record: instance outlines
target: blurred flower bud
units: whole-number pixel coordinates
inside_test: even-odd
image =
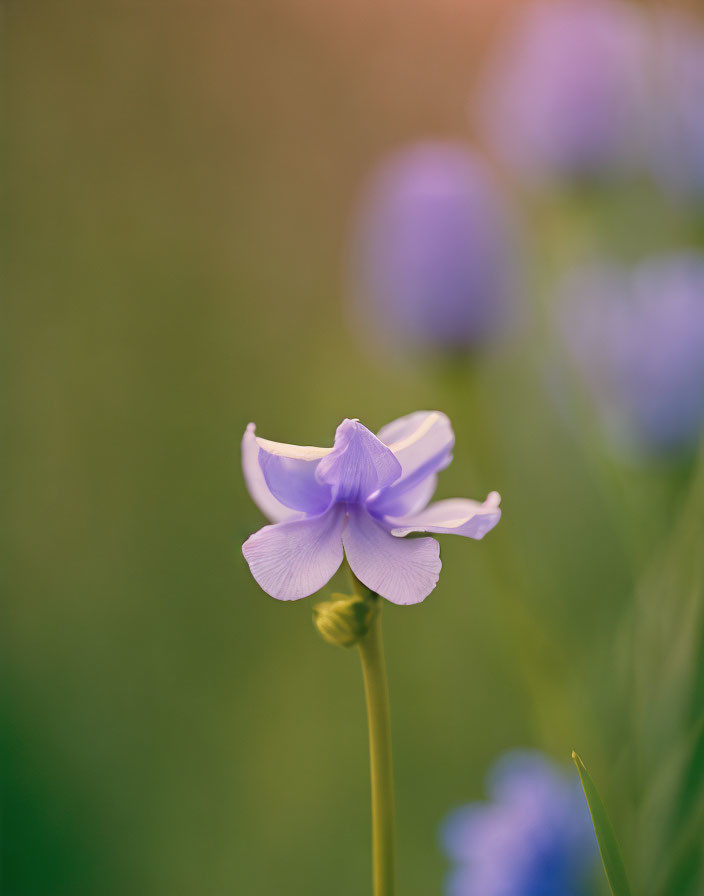
[[[455,865],[446,880],[444,891],[448,896],[527,896],[531,894],[586,896],[591,891],[589,881],[598,852],[588,808],[576,775],[568,777],[558,765],[536,751],[514,751],[503,755],[493,766],[488,779],[489,802],[469,804],[456,810],[445,821],[441,833],[442,846]]]
[[[521,176],[539,181],[569,178],[590,178],[642,165],[643,139],[647,122],[648,98],[644,74],[647,48],[645,21],[638,8],[612,0],[564,0],[556,3],[541,2],[527,9],[497,46],[480,87],[478,113],[480,128],[503,161]]]
[[[412,146],[387,159],[372,176],[364,191],[353,238],[352,273],[355,315],[364,340],[376,339],[384,349],[462,352],[482,345],[503,330],[512,313],[517,290],[516,244],[508,210],[484,163],[463,145],[446,142],[424,142]]]
[[[352,596],[333,594],[331,600],[319,603],[313,609],[313,621],[321,636],[330,644],[341,647],[352,647],[366,635],[378,609],[378,598],[371,596]]]
[[[616,445],[646,453],[662,453],[692,446],[704,431],[704,255],[692,252],[649,259],[631,270],[612,265],[593,266],[572,273],[563,287],[562,327],[567,349],[595,404],[605,426]]]
[[[654,47],[652,53],[652,93],[653,123],[652,162],[655,176],[668,193],[678,198],[685,198],[692,195],[704,198],[704,29],[699,22],[681,13],[662,9],[654,19]]]

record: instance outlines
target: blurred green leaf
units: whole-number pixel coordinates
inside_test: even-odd
[[[633,621],[634,650],[633,737],[629,751],[634,776],[637,810],[636,821],[638,890],[658,896],[698,896],[702,891],[704,822],[698,809],[704,802],[704,736],[702,726],[702,707],[704,699],[704,671],[701,660],[704,637],[704,518],[704,456],[701,456],[679,519],[670,538],[655,557],[637,592]]]
[[[616,836],[606,809],[596,787],[579,756],[573,750],[572,757],[578,770],[591,815],[605,871],[613,896],[630,896],[631,892]]]

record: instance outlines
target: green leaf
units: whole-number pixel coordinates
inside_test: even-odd
[[[704,647],[704,440],[697,470],[688,481],[688,493],[670,535],[654,556],[637,590],[632,617],[627,622],[631,659],[628,663],[627,695],[630,706],[631,741],[623,747],[630,758],[631,788],[638,811],[634,819],[638,835],[637,887],[657,896],[699,896],[704,893],[704,851],[701,847],[704,818],[704,665],[701,661]]]
[[[613,896],[630,896],[631,892],[615,833],[606,809],[596,788],[580,757],[573,750],[572,758],[577,767],[592,819],[605,871]]]

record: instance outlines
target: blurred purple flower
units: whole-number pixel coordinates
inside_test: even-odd
[[[418,411],[384,426],[376,436],[356,420],[345,419],[337,429],[333,448],[299,447],[256,438],[254,423],[248,426],[242,442],[243,472],[251,497],[274,523],[251,535],[242,548],[254,578],[266,593],[280,600],[294,600],[310,595],[325,585],[338,569],[345,554],[356,577],[371,590],[397,604],[419,603],[436,587],[441,566],[438,543],[434,538],[402,539],[413,532],[454,533],[479,540],[499,522],[499,495],[493,491],[483,503],[465,499],[449,499],[427,506],[435,490],[438,472],[449,465],[455,438],[449,420],[443,413]]]
[[[576,775],[568,778],[559,766],[537,752],[516,751],[505,754],[493,767],[488,778],[489,803],[474,803],[457,810],[448,817],[442,828],[441,837],[445,851],[457,865],[446,879],[445,893],[449,896],[586,896],[591,869],[598,854],[595,837],[586,801]]]
[[[631,270],[612,265],[592,266],[573,272],[565,284],[561,322],[568,351],[594,400],[605,425],[616,444],[656,453],[686,447],[695,442],[704,428],[704,255],[692,252],[649,259]]]
[[[498,46],[489,63],[480,91],[478,114],[482,131],[506,164],[523,176],[540,180],[592,176],[631,169],[642,162],[642,142],[647,121],[648,99],[644,74],[647,36],[642,15],[634,7],[611,0],[563,0],[557,3],[542,2],[529,8]]]
[[[352,273],[356,317],[366,339],[373,337],[383,339],[384,348],[465,351],[483,344],[502,330],[510,316],[517,289],[516,243],[508,209],[483,162],[464,146],[448,142],[423,142],[405,149],[389,158],[372,176],[363,195],[353,238]]]
[[[652,54],[654,71],[653,101],[654,115],[653,161],[655,178],[672,194],[681,198],[693,193],[701,197],[704,193],[704,29],[699,22],[679,12],[661,10],[655,20],[654,38],[656,43]]]

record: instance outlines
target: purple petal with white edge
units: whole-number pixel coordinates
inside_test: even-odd
[[[376,513],[395,513],[399,496],[415,487],[429,476],[445,468],[451,461],[454,435],[449,419],[444,413],[436,411],[419,411],[396,420],[381,429],[377,436],[390,448],[402,466],[402,475],[397,481],[374,498],[373,505]]]
[[[374,519],[361,507],[351,506],[349,510],[349,522],[342,536],[346,557],[354,573],[360,581],[374,592],[396,604],[405,605],[419,603],[427,597],[436,586],[442,564],[439,555],[439,544],[433,538],[423,538],[404,541],[394,538],[378,521]]]
[[[389,485],[399,478],[402,472],[401,465],[390,450],[379,439],[357,420],[345,419],[336,430],[334,450],[320,461],[316,474],[319,481],[332,486],[336,500],[354,502],[366,499],[370,494]]]
[[[242,466],[245,482],[250,495],[261,512],[270,520],[275,523],[299,517],[301,514],[280,502],[272,493],[265,479],[259,463],[259,448],[255,434],[255,425],[251,422],[247,427],[242,440]]]
[[[243,554],[256,581],[265,592],[278,600],[296,600],[312,594],[324,586],[338,569],[343,559],[342,534],[345,524],[345,507],[337,504],[319,516],[299,519],[264,527],[249,537],[242,547]]]
[[[276,500],[290,509],[312,515],[322,513],[331,503],[332,493],[330,487],[317,479],[315,474],[320,460],[331,452],[331,448],[292,445],[255,437],[258,448],[258,462],[269,490]],[[250,423],[253,434],[255,427]]]
[[[499,508],[500,498],[497,492],[492,492],[483,504],[469,499],[450,499],[437,502],[419,513],[400,518],[385,518],[385,523],[389,526],[392,536],[403,537],[414,532],[425,532],[455,534],[480,540],[500,521],[501,513]]]

